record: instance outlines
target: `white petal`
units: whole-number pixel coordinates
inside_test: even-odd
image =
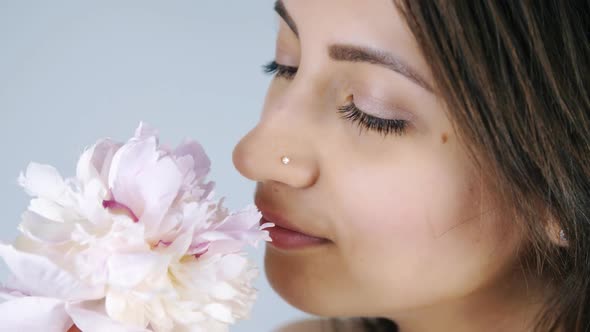
[[[118,321],[129,325],[136,326],[146,327],[149,322],[146,316],[146,312],[145,303],[131,295],[123,294],[113,290],[110,290],[105,299],[105,309],[108,316]]]
[[[107,138],[99,141],[93,146],[85,151],[81,156],[78,162],[76,172],[78,180],[79,178],[84,184],[94,179],[100,179],[104,184],[108,183],[108,173],[112,159],[116,151],[120,148],[121,144],[112,140]]]
[[[172,302],[165,302],[164,304],[167,312],[170,317],[179,325],[188,325],[197,323],[202,324],[207,320],[207,316],[201,311],[201,307],[193,301],[192,302],[180,301],[176,301]]]
[[[29,296],[29,294],[26,294],[19,290],[21,288],[17,286],[16,288],[15,288],[10,285],[10,286],[5,284],[5,286],[0,286],[0,299],[4,301],[12,300],[18,298],[24,297],[25,296]],[[12,284],[10,281],[9,284]]]
[[[28,210],[38,214],[48,219],[61,222],[67,220],[64,214],[64,208],[60,205],[51,200],[44,198],[34,198],[29,202]]]
[[[0,257],[3,258],[8,268],[21,285],[26,285],[27,289],[22,290],[30,294],[35,295],[65,299],[91,299],[103,297],[104,289],[98,286],[91,287],[84,284],[75,278],[68,272],[62,269],[45,257],[31,254],[15,250],[11,245],[0,244]]]
[[[108,210],[103,207],[102,202],[108,195],[108,190],[106,187],[106,183],[102,183],[101,181],[95,179],[85,184],[81,200],[80,199],[79,208],[84,217],[93,224],[103,227],[107,227],[110,223],[111,219],[110,218],[111,215]]]
[[[58,222],[47,219],[36,213],[29,211],[25,211],[22,216],[22,221],[18,228],[25,235],[37,241],[57,244],[65,242],[71,239],[71,235],[75,224],[67,222]]]
[[[188,254],[189,250],[192,240],[192,233],[193,235],[195,224],[189,226],[189,228],[180,233],[178,237],[166,248],[162,249],[161,253],[171,256],[170,260],[176,261],[180,259],[184,256]]]
[[[133,223],[130,218],[124,215],[113,215],[112,218],[113,222],[108,236],[105,240],[105,247],[114,252],[120,252],[124,251],[129,252],[143,252],[150,249],[150,245],[145,241],[145,226],[141,223]]]
[[[210,319],[201,323],[190,325],[179,325],[173,332],[228,332],[230,331],[229,327],[227,323],[223,323],[212,319]]]
[[[49,165],[44,165],[36,163],[30,163],[26,169],[26,173],[19,176],[19,184],[22,185],[29,195],[43,197],[53,199],[62,195],[66,187],[63,179],[57,170],[53,167]]]
[[[216,231],[208,231],[203,233],[198,236],[204,239],[204,240],[212,242],[213,241],[224,240],[228,240],[235,239],[234,236],[239,234],[236,233],[238,232],[228,233],[224,232],[215,230]]]
[[[217,299],[222,300],[230,300],[238,296],[240,294],[239,293],[233,286],[226,282],[217,282],[211,287],[210,291],[211,295]]]
[[[72,322],[65,310],[63,301],[54,298],[36,297],[21,297],[0,304],[0,331],[33,331],[56,332],[65,332],[72,326]]]
[[[106,314],[104,301],[89,301],[76,304],[66,304],[66,310],[73,320],[76,325],[81,331],[88,332],[150,332],[149,330],[141,327],[128,326],[113,320]]]
[[[228,306],[218,303],[207,304],[203,309],[203,311],[215,319],[225,323],[234,323],[234,319],[231,310]]]
[[[149,252],[148,253],[128,254],[116,254],[111,256],[108,261],[109,277],[109,284],[125,288],[133,288],[151,274],[166,274],[169,261],[169,257],[155,253]]]
[[[220,278],[226,280],[230,280],[238,277],[247,266],[248,262],[247,258],[241,255],[237,254],[230,254],[225,256],[221,259],[220,266]]]
[[[166,311],[160,299],[151,302],[146,308],[146,312],[150,319],[150,327],[156,332],[168,332],[173,331],[174,325],[174,321],[168,316]]]
[[[204,255],[204,257],[207,257],[220,254],[231,254],[236,253],[241,251],[244,246],[244,242],[233,240],[219,240],[209,244],[207,252]]]
[[[77,163],[76,170],[76,174],[78,178],[84,183],[88,181],[93,178],[98,177],[98,172],[93,166],[91,162],[96,146],[92,146],[91,148],[85,150],[81,155]]]

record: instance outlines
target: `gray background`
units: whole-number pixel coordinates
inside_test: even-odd
[[[212,171],[208,177],[217,183],[217,196],[226,196],[226,207],[237,209],[253,202],[254,183],[242,177],[232,166],[231,152],[235,144],[257,122],[270,78],[262,74],[261,66],[273,58],[278,19],[272,10],[273,0],[245,1],[241,0],[107,1],[63,1],[0,0],[0,149],[2,156],[0,167],[0,239],[11,239],[17,234],[16,226],[30,199],[16,183],[17,175],[32,161],[54,165],[66,177],[74,175],[76,161],[83,149],[102,137],[109,136],[121,141],[130,137],[141,119],[160,129],[161,141],[176,145],[186,136],[200,141],[212,161]],[[261,270],[256,284],[259,294],[250,319],[235,325],[231,332],[270,331],[288,321],[308,316],[288,305],[271,290],[262,271],[263,247],[250,251]],[[6,267],[0,262],[0,279],[6,278]]]

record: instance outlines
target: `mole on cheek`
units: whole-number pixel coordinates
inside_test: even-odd
[[[447,143],[448,139],[449,138],[447,133],[443,133],[441,138],[442,142],[442,144],[443,144]]]

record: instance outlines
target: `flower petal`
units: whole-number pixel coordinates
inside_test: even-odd
[[[170,257],[151,252],[146,253],[128,254],[112,254],[107,263],[108,268],[109,284],[119,287],[128,288],[132,288],[144,280],[150,274],[161,275],[166,273]]]
[[[232,285],[226,282],[218,282],[213,285],[212,286],[210,290],[210,294],[217,299],[222,300],[230,300],[237,297],[239,293]]]
[[[81,156],[77,164],[76,173],[78,179],[84,183],[90,182],[94,179],[100,179],[102,183],[106,185],[108,182],[108,174],[113,157],[116,151],[123,145],[108,138],[101,140],[89,149],[86,150]]]
[[[33,295],[51,297],[61,299],[94,299],[104,296],[104,288],[97,286],[92,287],[84,284],[75,278],[68,272],[59,267],[54,263],[45,257],[31,254],[15,250],[11,245],[0,244],[0,257],[3,258],[7,266],[14,276],[18,281],[20,285],[26,285],[27,289],[20,290]]]
[[[157,139],[159,135],[158,130],[152,127],[148,124],[142,121],[141,121],[138,127],[135,131],[134,139],[144,139],[150,137],[154,137]]]
[[[261,213],[257,211],[253,205],[249,205],[246,209],[232,214],[227,217],[215,230],[230,233],[234,233],[238,235],[243,231],[255,229],[260,225],[258,225],[261,215]]]
[[[105,299],[105,308],[107,315],[117,321],[128,325],[142,327],[147,327],[149,323],[149,319],[145,316],[147,312],[145,304],[141,299],[134,296],[132,292],[119,292],[111,289],[108,293]]]
[[[42,297],[35,297],[27,296],[14,299],[0,304],[0,331],[33,331],[62,332],[67,331],[72,325],[72,321],[65,310],[63,301],[58,299]]]
[[[73,321],[80,330],[86,332],[102,332],[106,331],[111,332],[150,332],[148,329],[144,328],[125,325],[112,319],[106,314],[104,300],[97,301],[88,301],[77,303],[67,303],[65,307],[66,312],[70,315]]]
[[[172,318],[168,315],[162,302],[159,298],[158,300],[150,302],[150,305],[146,306],[146,312],[150,319],[150,326],[154,332],[162,332],[177,331],[174,328],[174,322]]]
[[[18,228],[23,234],[36,241],[54,244],[58,244],[70,241],[72,232],[74,229],[74,224],[69,222],[58,222],[44,218],[44,217],[36,213],[29,211],[25,211],[22,216],[22,220]]]
[[[198,142],[190,140],[186,140],[174,150],[174,155],[178,158],[190,156],[192,160],[193,173],[190,180],[198,180],[202,178],[208,174],[210,170],[211,163],[202,146]]]
[[[25,174],[21,173],[19,177],[19,184],[24,187],[27,193],[32,196],[36,196],[56,200],[63,195],[66,188],[65,182],[57,170],[53,167],[49,165],[44,165],[36,163],[30,163],[27,168]]]
[[[144,168],[149,167],[157,162],[159,155],[156,150],[157,146],[156,140],[153,136],[144,140],[138,141],[132,140],[121,147],[114,156],[111,164],[108,187],[112,190],[113,198],[131,208],[135,214],[139,216],[143,213],[143,203],[140,197],[136,196],[137,190],[137,181],[136,177]]]
[[[231,309],[227,306],[219,303],[212,303],[206,305],[203,309],[203,311],[215,319],[228,324],[234,323],[235,319],[233,318]]]
[[[63,206],[51,200],[44,198],[33,198],[29,203],[28,210],[29,210],[42,216],[47,219],[54,220],[54,221],[63,222],[69,218],[73,215],[71,210],[64,209]]]
[[[153,235],[158,230],[158,226],[164,217],[178,193],[181,185],[181,174],[172,158],[168,157],[164,157],[158,161],[151,167],[146,167],[136,176],[138,195],[143,198],[145,210],[140,218],[142,222],[146,224],[146,232],[149,236]]]

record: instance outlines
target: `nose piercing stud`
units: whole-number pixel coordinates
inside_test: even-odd
[[[291,160],[290,159],[289,157],[285,156],[284,155],[281,159],[281,162],[285,165],[289,164]]]

